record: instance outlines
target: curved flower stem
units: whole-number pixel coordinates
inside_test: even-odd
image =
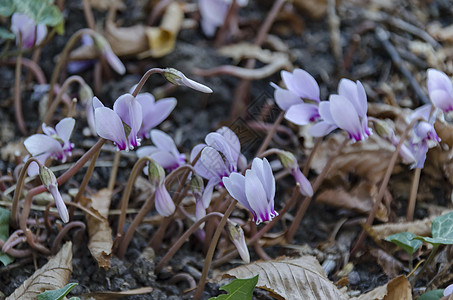
[[[206,222],[205,231],[205,236],[203,248],[203,253],[207,253],[214,231],[215,227],[214,225],[215,220],[214,219],[210,219],[210,220]],[[214,212],[218,212],[220,207],[220,202],[224,199],[228,192],[225,188],[219,196],[218,199],[212,207],[212,211]]]
[[[288,230],[286,237],[287,242],[291,243],[293,239],[297,229],[308,207],[311,202],[312,197],[306,196],[303,201],[299,208],[293,221]],[[313,193],[315,193],[321,184],[330,168],[333,162],[341,153],[343,149],[349,140],[349,138],[345,138],[345,139],[332,155],[327,162],[325,166],[321,172],[316,179],[313,185]]]
[[[250,239],[246,241],[247,247],[259,241],[259,239],[271,229],[294,205],[299,197],[300,193],[298,184],[297,183],[293,190],[291,198],[280,211],[278,216],[275,217],[262,228]],[[225,255],[221,258],[213,262],[213,266],[216,267],[230,260],[238,255],[237,248],[231,252]]]
[[[47,83],[44,73],[38,64],[32,60],[28,59],[29,58],[22,57],[20,62],[24,68],[25,67],[30,71],[32,72],[28,74],[33,74],[38,84],[42,85]],[[12,65],[16,65],[16,64],[18,60],[17,58],[10,58],[10,59],[3,61],[0,60],[0,64]]]
[[[421,172],[421,168],[416,168],[414,172],[414,174],[410,193],[409,202],[407,210],[407,215],[406,220],[408,221],[412,221],[413,219],[414,212],[416,203],[416,198],[419,185],[419,183]]]
[[[95,167],[95,164],[100,153],[101,149],[100,147],[93,155],[91,159],[90,165],[88,168],[80,185],[77,193],[74,199],[73,203],[78,203],[84,192],[86,187],[87,186]],[[72,209],[71,212],[73,212]]]
[[[76,82],[80,84],[81,86],[86,85],[86,83],[83,78],[77,75],[73,75],[69,77],[65,80],[65,81],[58,93],[56,99],[52,102],[45,115],[42,122],[43,123],[47,124],[61,101],[65,92],[69,88],[70,84]],[[38,132],[42,132],[42,128],[40,126]],[[69,106],[68,108],[70,108],[70,103]],[[50,99],[49,97],[49,101],[51,101]]]
[[[321,144],[322,140],[322,138],[317,138],[315,143],[313,147],[303,169],[303,173],[307,178],[310,169],[311,161],[312,161],[315,154]]]
[[[121,152],[119,151],[118,150],[115,154],[113,163],[113,167],[112,167],[108,184],[108,189],[112,194],[115,185],[117,174],[119,163],[121,156]]]
[[[233,211],[236,205],[237,201],[233,200],[230,204],[224,215],[221,220],[215,232],[206,256],[201,277],[199,282],[195,293],[193,299],[197,300],[201,299],[202,293],[203,293],[206,281],[211,264],[215,249],[216,249],[218,241],[226,223],[228,218]]]
[[[378,209],[381,202],[385,193],[386,189],[400,150],[404,142],[407,138],[410,130],[416,122],[425,120],[420,117],[416,118],[410,122],[405,129],[395,150],[391,158],[385,174],[380,187],[378,194],[371,210],[366,221],[366,225],[371,226],[373,222]],[[366,230],[362,229],[361,233],[354,246],[351,251],[351,255],[357,252],[366,238]]]
[[[12,227],[17,229],[19,222],[18,207],[19,203],[19,199],[22,193],[22,190],[28,168],[31,162],[35,162],[39,165],[42,165],[41,164],[36,158],[32,157],[30,157],[25,163],[21,170],[16,186],[16,188],[13,199],[12,203],[11,212],[11,219]]]
[[[158,68],[153,68],[149,70],[142,76],[142,77],[134,90],[132,94],[135,98],[137,96],[140,91],[143,87],[150,75],[158,73],[158,74],[162,74],[164,71],[164,69]]]
[[[224,215],[218,212],[213,212],[208,214],[196,222],[189,228],[186,231],[172,246],[158,264],[155,269],[155,273],[159,273],[165,265],[173,256],[177,251],[189,237],[193,232],[197,230],[200,226],[202,224],[206,221],[214,217],[218,217],[222,218]]]
[[[21,76],[22,52],[19,52],[18,56],[17,56],[15,72],[14,95],[14,108],[16,121],[18,125],[19,129],[23,135],[27,135],[27,131],[24,119],[22,110],[21,95]],[[21,36],[20,38],[21,33],[19,31],[19,42],[20,40],[21,41]],[[20,41],[19,47],[21,48],[21,42]]]
[[[21,258],[30,256],[32,253],[32,249],[27,249],[21,250],[13,248],[11,248],[4,252],[16,258]],[[1,239],[0,240],[0,249],[4,244],[6,242]]]
[[[50,87],[48,99],[48,108],[52,104],[54,93],[54,87],[57,82],[59,76],[61,71],[62,66],[66,63],[70,51],[79,39],[85,34],[89,35],[94,38],[97,33],[91,29],[85,28],[79,30],[74,33],[66,44],[54,69],[50,82]]]
[[[83,0],[82,3],[85,19],[89,28],[95,31],[96,29],[95,25],[95,21],[91,7],[90,3],[91,2],[87,0]]]
[[[154,208],[154,203],[155,195],[154,193],[151,197],[146,200],[139,212],[135,217],[133,221],[122,239],[117,252],[117,256],[121,259],[123,259],[129,244],[132,238],[136,228],[138,227],[148,213]]]
[[[278,127],[282,121],[285,115],[285,113],[283,110],[279,115],[277,119],[274,123],[272,127],[269,131],[265,139],[257,152],[256,156],[260,156],[266,149],[270,143]]]
[[[89,215],[98,221],[101,222],[104,220],[93,212],[93,211],[85,207],[78,203],[72,202],[64,202],[66,206],[71,206],[71,208],[77,208],[79,209],[88,215]],[[52,202],[47,205],[43,215],[44,221],[45,227],[46,225],[47,230],[51,231],[51,226],[50,222],[49,217],[50,208],[56,206],[54,202]]]
[[[54,241],[51,250],[51,252],[54,256],[58,251],[58,245],[59,247],[61,241],[63,238],[69,231],[70,230],[76,227],[79,227],[83,229],[81,230],[85,230],[86,228],[86,224],[80,221],[73,221],[67,224],[66,224],[62,230],[60,230]]]
[[[126,187],[121,200],[121,206],[120,208],[121,212],[119,220],[117,229],[116,242],[117,247],[122,238],[124,229],[124,225],[125,221],[129,198],[135,181],[138,176],[142,170],[146,162],[153,161],[148,157],[141,157],[135,164],[130,174]]]

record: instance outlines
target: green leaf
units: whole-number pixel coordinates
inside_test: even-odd
[[[9,235],[9,229],[10,211],[6,209],[0,207],[0,239],[1,239],[5,241],[8,239]],[[0,251],[0,262],[2,262],[5,266],[13,262],[14,258],[7,254]]]
[[[3,27],[0,27],[0,39],[8,40],[12,40],[16,38],[15,34]]]
[[[410,254],[413,254],[422,244],[422,242],[418,240],[414,239],[415,235],[415,234],[408,232],[403,232],[395,234],[389,236],[385,238],[385,240],[393,243],[400,247]]]
[[[433,245],[437,246],[441,244],[449,245],[453,244],[453,211],[451,212],[435,218],[432,223],[432,237],[415,237],[415,239],[422,240]]]
[[[1,1],[0,2],[0,16],[8,17],[13,14],[15,10],[15,6],[14,5],[13,0],[3,0]]]
[[[13,0],[16,6],[16,11],[27,14],[31,18],[38,24],[42,24],[47,25],[54,27],[60,24],[63,20],[61,13],[58,8],[54,5],[52,0]]]
[[[443,296],[443,289],[435,289],[437,290],[432,290],[425,293],[421,295],[418,299],[419,300],[438,300],[442,298]]]
[[[52,290],[46,291],[36,296],[38,300],[59,300],[64,298],[78,283],[69,283],[64,287],[56,290]]]
[[[216,297],[212,297],[208,300],[251,300],[253,295],[253,291],[258,281],[258,275],[252,278],[244,279],[235,279],[230,283],[221,287],[220,286],[220,290],[228,291],[228,294],[223,294]]]

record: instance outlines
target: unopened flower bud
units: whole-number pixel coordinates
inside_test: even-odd
[[[148,166],[148,176],[149,180],[154,186],[158,186],[162,184],[165,178],[165,172],[163,168],[157,163],[153,160],[150,160]]]
[[[110,44],[108,42],[103,36],[99,34],[95,34],[93,38],[95,47],[102,53],[107,61],[110,65],[118,74],[122,75],[124,74],[126,70],[124,65],[121,61],[116,55],[111,48]]]
[[[161,216],[167,217],[173,214],[175,210],[175,206],[171,197],[166,188],[164,183],[163,183],[159,185],[158,185],[155,192],[155,205],[156,209]]]
[[[79,93],[81,100],[82,103],[85,103],[92,100],[94,96],[93,92],[91,88],[88,84],[82,84],[79,89]]]
[[[394,135],[395,135],[393,129],[389,126],[387,122],[382,120],[373,118],[372,121],[372,123],[376,133],[381,137],[390,141],[391,141]]]
[[[195,174],[194,174],[191,179],[191,183],[190,181],[192,191],[196,199],[201,198],[203,193],[204,188],[204,184],[203,180],[199,175]]]
[[[51,194],[54,199],[57,209],[61,219],[65,223],[69,222],[69,215],[66,207],[60,193],[58,189],[58,183],[56,178],[53,172],[48,168],[44,166],[40,166],[39,173],[42,183]]]
[[[244,262],[246,263],[250,263],[250,257],[248,249],[246,243],[243,230],[242,229],[238,224],[228,220],[227,225],[227,230],[231,239],[231,240],[237,249],[239,254]]]
[[[313,190],[311,185],[307,178],[303,174],[300,170],[296,159],[294,155],[287,151],[280,150],[278,154],[279,159],[282,164],[284,168],[288,169],[290,171],[299,187],[301,194],[305,196],[313,196]]]
[[[169,82],[175,85],[184,86],[186,86],[195,90],[205,93],[210,93],[214,92],[208,87],[202,84],[188,78],[181,72],[173,68],[166,68],[162,74]]]

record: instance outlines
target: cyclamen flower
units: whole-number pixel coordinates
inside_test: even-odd
[[[140,145],[140,140],[137,136],[142,124],[142,107],[135,97],[130,94],[124,94],[116,100],[112,109],[105,107],[97,97],[93,97],[93,106],[95,113],[95,125],[97,134],[103,138],[113,141],[119,150],[129,150]]]
[[[143,157],[148,156],[150,157],[164,168],[169,170],[173,170],[177,168],[185,163],[185,155],[180,153],[171,137],[165,133],[159,130],[155,129],[150,131],[151,140],[155,146],[145,146],[138,149],[137,152],[138,157]]]
[[[21,44],[23,49],[29,49],[35,45],[39,45],[45,37],[47,33],[47,29],[45,25],[41,24],[36,25],[35,21],[29,17],[25,14],[16,12],[12,15],[11,20],[11,30],[16,36],[16,44],[19,45]],[[21,40],[18,39],[20,35]]]
[[[148,169],[148,174],[150,182],[155,186],[155,196],[154,200],[156,209],[160,215],[167,217],[174,213],[175,209],[175,206],[167,189],[165,185],[165,173],[162,167],[158,163],[154,162],[150,162]]]
[[[299,187],[300,193],[305,196],[313,196],[313,188],[308,180],[301,171],[299,167],[296,159],[293,154],[287,151],[279,150],[278,157],[284,168],[288,169],[291,173]]]
[[[336,128],[340,128],[348,132],[350,138],[353,142],[367,139],[372,130],[368,127],[367,110],[367,99],[364,87],[358,80],[356,83],[348,79],[342,78],[339,84],[338,91],[339,95],[330,95],[329,101],[321,101],[319,104],[319,112],[322,120],[309,129],[309,133],[314,136],[318,137],[326,135]]]
[[[44,134],[36,134],[31,136],[24,141],[25,149],[33,156],[43,165],[44,165],[47,159],[51,158],[59,160],[63,163],[65,162],[68,156],[71,156],[71,152],[74,145],[68,141],[71,135],[76,121],[72,118],[64,118],[56,125],[55,129],[49,126],[46,126],[43,122],[42,127]],[[29,176],[33,176],[39,174],[39,166],[34,162],[32,162],[28,169]]]
[[[435,69],[428,69],[427,74],[427,85],[428,89],[429,97],[434,106],[440,108],[443,112],[447,113],[453,110],[453,85],[449,77],[444,73]]]
[[[43,184],[50,193],[54,199],[57,209],[61,219],[65,223],[69,222],[69,216],[68,211],[64,202],[58,189],[58,183],[56,178],[54,174],[51,170],[44,166],[39,168],[39,173],[41,180]]]
[[[200,144],[195,146],[192,150],[190,157],[190,161],[193,161],[197,155],[201,152],[200,156],[194,167],[197,173],[208,181],[203,193],[203,204],[205,208],[207,208],[211,200],[213,189],[214,187],[222,182],[222,178],[229,175],[234,172],[237,172],[238,161],[242,160],[240,149],[240,143],[235,133],[226,127],[222,127],[215,132],[209,133],[205,139],[206,144]]]
[[[255,158],[252,163],[252,168],[246,171],[245,176],[239,173],[233,173],[228,177],[224,177],[222,180],[225,187],[233,198],[235,199],[250,211],[256,224],[260,224],[261,222],[270,221],[279,214],[274,210],[275,180],[270,165],[266,158],[263,159]]]
[[[175,107],[177,103],[176,97],[166,98],[156,101],[153,95],[149,93],[141,93],[136,96],[136,101],[141,104],[142,110],[142,124],[138,132],[138,136],[142,138],[149,137],[149,131],[153,128],[158,125],[162,122],[168,117]]]
[[[450,296],[453,292],[453,284],[449,284],[451,285],[447,286],[444,291],[443,294],[444,297]]]
[[[205,35],[211,38],[215,33],[218,27],[224,23],[227,14],[230,7],[232,3],[232,0],[199,0],[199,5],[201,17],[201,27]],[[249,0],[236,0],[239,6],[246,6]]]

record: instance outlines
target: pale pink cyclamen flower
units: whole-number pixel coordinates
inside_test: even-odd
[[[292,73],[285,71],[281,71],[281,76],[287,89],[280,88],[280,87],[273,83],[270,84],[275,88],[274,95],[277,104],[282,110],[286,111],[285,118],[290,121],[298,125],[305,125],[311,122],[316,122],[320,117],[318,107],[320,100],[320,89],[315,79],[307,72],[301,69],[295,69]]]
[[[49,157],[50,158],[59,160],[63,163],[65,162],[68,156],[71,156],[71,152],[74,145],[68,141],[71,135],[76,121],[72,118],[64,118],[53,128],[42,123],[42,129],[45,134],[35,134],[26,139],[24,142],[25,147],[30,154],[37,159],[43,166]],[[33,176],[39,174],[39,166],[34,161],[29,165],[28,172],[29,176]]]
[[[58,189],[58,183],[56,178],[53,172],[45,166],[41,166],[39,169],[39,173],[41,180],[43,184],[50,193],[54,199],[59,215],[63,222],[65,223],[69,222],[69,216],[68,211],[64,202]]]
[[[218,27],[224,23],[227,14],[229,9],[232,4],[232,0],[199,0],[199,6],[201,17],[201,27],[203,31],[206,36],[213,37]],[[245,6],[248,4],[248,0],[236,0],[239,6]]]
[[[35,45],[39,45],[44,39],[47,33],[47,28],[45,25],[41,24],[36,25],[35,21],[26,15],[26,14],[17,12],[12,15],[11,20],[11,30],[16,36],[16,44],[19,45],[21,44],[23,49],[29,49]],[[22,38],[19,41],[19,35]]]
[[[157,163],[153,161],[149,163],[148,170],[148,174],[150,182],[154,185],[155,189],[154,201],[157,212],[161,215],[167,217],[173,214],[175,210],[175,206],[171,197],[165,185],[165,172],[162,167]]]
[[[95,47],[101,54],[112,68],[116,72],[121,75],[125,74],[126,70],[125,66],[111,48],[110,44],[108,42],[105,38],[98,34],[97,33],[94,39],[88,34],[84,34],[81,39],[82,43],[82,47]],[[68,71],[71,73],[77,73],[93,65],[95,60],[76,60],[68,63]]]
[[[93,97],[93,103],[96,133],[103,138],[113,141],[119,150],[129,150],[140,145],[140,140],[137,136],[142,124],[142,107],[135,97],[128,93],[120,96],[114,103],[113,110],[104,106],[97,97]]]
[[[301,171],[299,167],[296,159],[294,155],[287,151],[279,150],[278,155],[280,162],[282,163],[283,167],[289,170],[293,176],[296,182],[299,186],[300,193],[305,196],[313,196],[313,189],[311,184],[305,176]]]
[[[150,137],[150,130],[158,125],[164,121],[168,117],[175,107],[177,103],[177,99],[172,97],[168,98],[164,98],[156,101],[153,95],[149,93],[141,93],[136,96],[136,101],[141,104],[142,110],[142,124],[138,132],[138,136],[141,138],[145,138]]]
[[[151,158],[159,164],[164,168],[170,171],[174,170],[185,163],[185,155],[180,153],[177,148],[172,138],[168,135],[162,131],[155,129],[150,131],[150,136],[152,141],[155,146],[147,146],[141,147],[137,150],[137,154],[139,158],[147,156]]]
[[[222,178],[229,175],[234,172],[237,172],[238,163],[244,165],[245,158],[240,152],[240,143],[238,138],[233,131],[226,127],[222,127],[215,132],[209,133],[205,139],[206,144],[200,144],[195,146],[192,150],[190,157],[190,161],[193,161],[201,151],[201,154],[194,167],[197,173],[208,181],[203,193],[203,204],[206,209],[209,205],[211,200],[213,189],[215,186],[222,183]]]
[[[266,158],[263,159],[255,158],[252,163],[251,169],[246,170],[245,176],[236,172],[230,174],[229,177],[223,177],[222,181],[225,187],[233,198],[235,199],[245,207],[252,213],[254,221],[258,224],[262,222],[270,221],[279,214],[274,209],[275,185],[275,180],[269,163]]]
[[[430,68],[427,72],[427,85],[428,89],[429,97],[431,101],[434,106],[440,108],[443,112],[447,113],[453,110],[453,85],[449,77],[444,73],[438,70]]]
[[[352,142],[364,140],[372,133],[368,126],[367,109],[367,99],[364,87],[358,80],[356,83],[348,79],[342,78],[339,84],[338,91],[339,95],[330,95],[329,101],[321,101],[319,104],[319,112],[322,120],[317,123],[310,128],[309,133],[316,137],[324,136],[337,128],[345,130],[348,134]]]
[[[447,286],[444,291],[443,294],[444,297],[451,296],[449,295],[453,294],[453,284],[449,284],[451,285]]]

